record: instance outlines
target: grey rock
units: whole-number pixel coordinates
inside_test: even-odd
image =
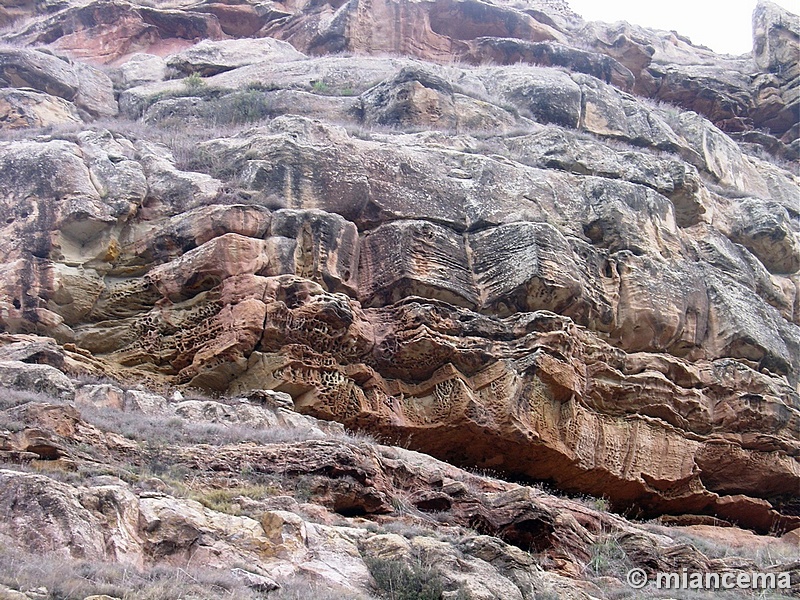
[[[484,69],[479,76],[489,92],[502,100],[515,106],[522,114],[540,123],[550,123],[575,129],[579,126],[581,117],[581,87],[567,74],[557,70],[535,67],[489,67]]]
[[[118,110],[113,94],[113,87],[110,79],[100,71],[83,63],[67,61],[41,51],[19,48],[5,48],[0,50],[0,81],[5,87],[32,88],[70,101],[93,116],[112,116],[117,114]]]
[[[231,570],[231,574],[244,583],[248,587],[259,592],[265,593],[281,589],[281,586],[271,578],[239,568],[235,568]]]
[[[778,203],[761,201],[756,199],[744,199],[736,204],[736,219],[732,234],[732,239],[748,248],[764,265],[771,273],[790,274],[800,270],[800,232],[793,228],[791,218],[786,210]]]
[[[5,88],[0,90],[0,120],[2,120],[4,129],[14,129],[34,127],[46,127],[55,125],[81,122],[81,118],[74,104],[61,98],[33,90]]]
[[[275,64],[303,59],[307,57],[293,48],[289,43],[271,38],[256,38],[253,39],[204,40],[185,50],[167,57],[166,64],[173,69],[184,75],[196,74],[206,77],[252,64],[263,62]]]
[[[165,61],[162,57],[151,54],[141,53],[135,53],[129,57],[127,61],[112,71],[110,75],[118,88],[124,90],[129,88],[151,83],[163,81],[166,77],[167,71],[167,65]]]
[[[44,394],[61,400],[72,401],[75,396],[75,387],[71,380],[60,371],[52,366],[43,364],[31,364],[14,360],[10,361],[0,361],[0,381],[4,387]]]
[[[2,533],[11,536],[29,552],[41,553],[58,552],[67,557],[101,560],[107,557],[101,521],[81,504],[77,492],[73,487],[56,481],[46,476],[0,469],[0,504],[6,517],[0,523]]]
[[[124,410],[130,412],[136,412],[151,416],[168,414],[170,412],[168,402],[163,396],[142,390],[126,390],[123,398],[124,406]]]

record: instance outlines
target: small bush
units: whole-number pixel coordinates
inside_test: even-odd
[[[392,560],[374,557],[369,557],[365,562],[376,583],[383,598],[387,600],[441,600],[444,590],[444,581],[438,570],[433,565],[428,564],[417,558],[409,564],[396,560]]]
[[[272,83],[265,83],[257,81],[254,81],[247,84],[244,89],[250,91],[259,91],[263,92],[270,91],[276,91],[282,89],[280,85]]]
[[[204,490],[189,494],[190,498],[199,502],[209,509],[230,514],[238,515],[240,512],[235,502],[235,498],[244,497],[251,498],[257,500],[269,496],[273,496],[278,494],[280,490],[273,486],[253,485],[251,486],[237,487],[218,489]]]
[[[265,119],[271,115],[272,106],[265,94],[256,90],[246,90],[248,91],[237,92],[224,96],[210,103],[207,113],[207,117],[215,119],[218,125],[229,124],[243,124]]]
[[[609,537],[602,541],[593,545],[591,549],[592,555],[590,560],[586,567],[590,574],[595,577],[610,576],[622,579],[630,568],[632,568],[632,562],[628,559],[627,554],[616,539]]]
[[[191,90],[195,90],[199,88],[204,87],[206,84],[200,75],[196,73],[193,73],[182,80],[185,86],[185,87]]]
[[[312,83],[312,90],[316,93],[321,94],[325,94],[329,93],[330,89],[327,83],[318,80]]]

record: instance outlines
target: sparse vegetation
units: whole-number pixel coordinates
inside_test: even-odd
[[[317,583],[303,578],[297,577],[284,582],[281,589],[269,594],[269,600],[342,600],[346,598],[348,600],[371,600],[371,597],[359,593],[351,589],[346,590],[333,588],[327,583]]]
[[[203,87],[207,84],[202,77],[197,73],[193,73],[183,79],[184,86],[190,90],[196,90],[199,88]]]
[[[234,501],[238,498],[245,497],[257,500],[269,496],[273,496],[281,492],[277,487],[261,485],[250,485],[250,486],[215,489],[209,489],[193,491],[188,494],[188,497],[199,502],[209,509],[235,515],[241,514],[241,507]]]
[[[320,80],[312,82],[312,89],[315,93],[322,94],[328,94],[330,91],[330,86],[323,81]]]
[[[750,561],[756,567],[764,568],[778,564],[792,562],[800,557],[796,548],[788,544],[781,544],[776,537],[773,543],[766,545],[745,545],[738,547],[732,547],[722,542],[712,540],[681,527],[658,525],[649,525],[648,528],[656,533],[667,535],[677,542],[689,544],[710,559],[721,559],[735,557]]]
[[[264,92],[253,90],[247,90],[226,95],[211,102],[208,108],[208,116],[213,118],[218,125],[250,123],[271,117],[272,107]]]
[[[619,579],[623,579],[627,571],[633,567],[633,563],[629,560],[625,551],[616,539],[611,536],[607,536],[603,539],[591,546],[591,558],[587,566],[587,571],[595,577],[612,576]]]
[[[377,585],[382,598],[386,600],[441,600],[444,589],[444,581],[441,575],[433,565],[416,557],[408,563],[395,559],[388,559],[376,557],[368,557],[365,561]]]
[[[171,445],[200,444],[222,445],[247,441],[264,444],[304,441],[311,439],[321,439],[321,435],[310,430],[285,428],[262,428],[245,425],[204,422],[196,423],[188,421],[177,416],[152,416],[134,412],[127,412],[105,408],[83,407],[81,411],[83,418],[101,429],[118,433],[130,439],[166,446]]]
[[[2,546],[0,550],[0,583],[16,590],[31,590],[44,588],[48,591],[42,600],[84,600],[88,595],[103,594],[127,600],[215,600],[220,599],[254,600],[260,596],[248,588],[227,570],[198,567],[177,568],[164,565],[141,571],[128,565],[89,560],[66,559],[61,556],[44,561],[40,554],[31,554],[19,549]]]

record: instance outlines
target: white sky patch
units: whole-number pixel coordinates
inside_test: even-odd
[[[752,13],[756,5],[756,0],[567,0],[573,10],[587,20],[598,20],[611,23],[623,20],[633,24],[669,31],[673,30],[691,39],[694,44],[707,46],[717,53],[740,55],[752,51]],[[796,14],[800,14],[800,0],[771,0]]]

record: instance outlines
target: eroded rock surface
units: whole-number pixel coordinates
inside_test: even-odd
[[[27,21],[6,38],[46,48],[0,48],[0,113],[9,138],[0,142],[0,356],[6,388],[36,384],[85,408],[208,421],[212,426],[278,428],[302,413],[367,431],[456,463],[608,498],[613,508],[646,517],[669,516],[696,524],[716,519],[762,533],[800,528],[800,181],[791,155],[798,134],[795,17],[763,1],[754,12],[754,56],[720,57],[674,34],[623,24],[587,23],[558,2],[536,2],[528,9],[468,0],[438,3],[401,1],[334,5],[201,4],[169,9],[115,1],[60,7]],[[237,527],[252,533],[246,548],[277,547],[310,572],[329,572],[302,552],[314,529],[283,514],[251,522],[220,517],[185,500],[141,498],[135,502],[120,492],[151,528],[118,542],[135,556],[188,556],[209,529],[226,549]],[[523,493],[505,487],[477,504],[455,502],[443,485],[414,498],[419,511],[451,510],[481,533],[544,552],[552,547],[563,523]],[[350,474],[363,488],[329,490],[331,509],[346,515],[390,513],[391,493],[378,485],[387,457],[318,443],[304,446],[302,463],[361,465]],[[115,386],[76,390],[59,379],[58,370],[238,396],[265,389],[283,400],[279,413],[210,399],[175,401]],[[204,471],[245,469],[249,463],[282,463],[286,454],[229,446],[203,465],[194,451],[178,458]],[[527,597],[531,582],[460,583],[453,569],[448,586],[467,585],[473,597]],[[49,445],[35,431],[9,451],[70,460],[64,443]],[[449,565],[445,549],[386,537],[387,556],[429,554]],[[337,533],[344,555],[364,548],[363,534]],[[356,560],[345,569],[360,585],[369,578]],[[495,551],[467,544],[463,552],[474,557]],[[134,451],[122,439],[114,440],[121,453]],[[171,523],[167,536],[153,524]],[[87,63],[106,63],[109,75]],[[632,553],[648,545],[633,539]],[[21,408],[13,418],[34,418]]]
[[[17,430],[0,429],[0,503],[7,518],[0,522],[3,561],[12,556],[16,567],[10,587],[0,589],[6,598],[33,599],[45,584],[51,591],[94,592],[144,593],[155,586],[177,585],[181,594],[192,592],[212,599],[233,593],[245,599],[324,588],[335,597],[376,598],[401,583],[384,579],[388,562],[414,570],[418,580],[431,587],[473,598],[533,599],[546,593],[561,598],[589,600],[621,584],[619,575],[595,564],[602,556],[597,549],[610,544],[624,551],[626,568],[637,566],[650,573],[691,566],[709,570],[755,568],[742,546],[757,546],[778,560],[769,569],[787,574],[796,584],[800,565],[790,559],[794,541],[787,535],[781,540],[728,527],[697,524],[684,527],[636,524],[600,510],[603,501],[571,500],[542,490],[470,473],[419,453],[350,436],[341,427],[287,410],[288,395],[257,389],[247,397],[213,401],[206,398],[167,398],[141,388],[124,390],[112,384],[69,382],[77,388],[76,406],[36,393],[36,386],[4,394],[0,422]],[[136,404],[115,402],[119,395],[158,398],[154,412],[143,416]],[[704,540],[727,548],[725,559],[702,553],[692,545]],[[42,554],[66,567],[38,569]],[[13,343],[34,343],[30,337]]]

